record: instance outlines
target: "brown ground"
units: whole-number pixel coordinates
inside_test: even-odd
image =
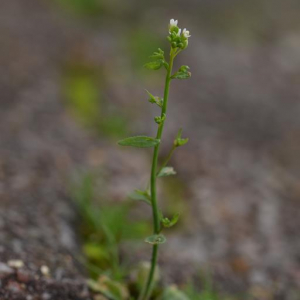
[[[179,174],[180,184],[184,185],[185,209],[191,216],[183,221],[180,234],[168,234],[168,241],[161,256],[161,262],[165,265],[167,282],[187,280],[202,267],[212,268],[218,287],[222,290],[235,293],[248,291],[256,299],[298,299],[300,286],[299,193],[299,93],[300,66],[299,55],[299,39],[290,22],[298,8],[286,10],[285,21],[274,21],[272,17],[277,8],[265,7],[272,29],[263,23],[260,28],[242,28],[240,23],[236,30],[248,30],[256,37],[245,41],[220,38],[216,33],[198,29],[196,13],[191,19],[185,16],[201,9],[192,1],[181,19],[193,27],[193,42],[179,63],[192,65],[193,78],[187,82],[179,82],[172,91],[166,136],[174,136],[179,126],[185,127],[190,140],[188,146],[179,151],[173,162]],[[78,126],[66,111],[60,93],[62,67],[66,61],[79,60],[90,65],[104,67],[107,87],[104,94],[124,110],[132,103],[132,110],[140,109],[142,117],[130,125],[136,133],[148,133],[152,118],[148,114],[148,105],[139,100],[144,98],[142,87],[147,84],[132,75],[129,79],[121,74],[133,74],[131,62],[119,56],[122,38],[124,18],[139,9],[123,8],[125,13],[119,21],[107,19],[91,28],[86,23],[59,11],[57,7],[46,2],[33,0],[11,0],[0,2],[0,63],[1,67],[0,82],[1,100],[0,123],[0,262],[5,263],[11,259],[21,259],[25,264],[25,270],[34,276],[28,284],[37,290],[30,295],[40,297],[45,293],[61,293],[60,297],[51,295],[49,299],[84,299],[83,271],[78,262],[81,250],[73,227],[76,217],[67,189],[70,177],[79,169],[104,168],[107,172],[107,196],[119,202],[127,191],[141,187],[147,177],[148,159],[147,152],[118,150],[103,139],[99,140]],[[1,279],[0,295],[4,299],[26,299],[17,293],[25,287],[15,271]],[[132,18],[127,30],[150,23],[156,14],[148,15],[145,8],[139,19]],[[48,265],[51,278],[36,278],[42,265]]]
[[[14,258],[25,262],[24,272],[31,272],[25,283],[21,280],[18,272],[1,277],[0,292],[0,299],[88,299],[88,295],[83,285],[83,269],[78,262],[80,252],[76,235],[74,231],[75,217],[74,208],[66,191],[66,180],[84,153],[83,145],[87,140],[68,118],[59,100],[57,81],[57,70],[58,62],[64,55],[64,48],[68,43],[68,26],[54,16],[51,11],[38,1],[5,1],[0,4],[1,49],[0,53],[1,75],[0,85],[1,93],[0,129],[1,133],[0,148],[0,262],[5,263]],[[39,268],[45,264],[50,270],[49,279],[40,277]]]
[[[1,288],[0,291],[0,299],[21,300],[40,300],[59,299],[82,300],[86,300],[91,299],[89,292],[86,286],[82,281],[69,279],[56,280],[43,275],[41,272],[34,272],[24,269],[13,269],[4,264],[1,264],[0,269]]]

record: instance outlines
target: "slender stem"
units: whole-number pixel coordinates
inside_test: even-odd
[[[153,228],[154,234],[159,234],[160,230],[160,220],[156,194],[156,188],[157,168],[159,149],[159,144],[154,147],[151,174],[151,181],[150,179],[151,189],[152,210],[153,216]],[[158,245],[153,245],[151,265],[151,268],[149,273],[145,291],[141,297],[144,300],[148,300],[151,294],[153,282],[154,275],[157,262],[158,252]],[[168,68],[166,77],[165,82],[163,105],[161,111],[161,118],[166,114],[169,94],[169,90],[171,79],[171,75],[173,66],[173,62],[176,55],[173,49],[171,49],[170,56],[169,68]],[[165,121],[163,121],[158,127],[156,138],[157,139],[161,140],[162,135]]]
[[[169,152],[167,156],[161,165],[156,175],[158,175],[167,164],[171,158],[174,152],[177,147],[174,144],[173,146]],[[149,181],[146,186],[145,190],[149,191],[150,189],[150,181]]]

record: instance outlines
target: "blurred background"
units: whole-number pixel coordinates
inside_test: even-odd
[[[150,248],[140,240],[151,231],[151,216],[149,208],[129,201],[128,196],[135,188],[143,189],[148,180],[152,152],[146,149],[124,149],[116,145],[118,139],[137,134],[154,135],[156,127],[152,118],[158,114],[157,108],[147,102],[146,89],[159,96],[163,93],[164,71],[148,71],[142,66],[159,46],[168,54],[167,27],[170,18],[179,19],[179,27],[190,29],[192,36],[188,47],[177,59],[176,68],[183,64],[191,66],[192,78],[172,84],[162,154],[167,153],[179,128],[184,128],[183,135],[191,140],[176,152],[171,162],[179,175],[159,181],[161,206],[167,215],[181,213],[179,225],[165,233],[169,241],[161,248],[160,262],[163,269],[163,282],[181,284],[192,283],[199,291],[203,283],[202,276],[208,276],[219,293],[243,299],[247,293],[254,299],[300,299],[300,155],[300,20],[300,2],[293,0],[175,0],[171,1],[71,0],[12,0],[0,2],[0,178],[2,246],[0,253],[4,259],[13,251],[27,251],[24,259],[33,259],[30,254],[42,246],[37,243],[27,247],[25,239],[45,235],[52,248],[57,239],[56,224],[56,214],[68,218],[69,213],[65,206],[71,200],[79,201],[84,220],[77,230],[81,236],[74,239],[68,230],[59,238],[66,247],[73,247],[73,239],[79,242],[92,267],[111,268],[110,262],[116,246],[123,266],[134,266],[138,260],[149,259]],[[104,233],[97,236],[95,225],[84,212],[96,205],[104,224],[96,225],[101,229],[109,227],[114,237],[113,242]]]

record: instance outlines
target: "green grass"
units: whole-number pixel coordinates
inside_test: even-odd
[[[81,183],[73,192],[74,197],[78,206],[82,221],[80,226],[80,230],[84,244],[83,249],[88,261],[88,266],[91,270],[91,274],[94,278],[104,273],[115,279],[122,279],[126,275],[126,271],[127,266],[126,262],[120,260],[120,244],[125,241],[142,240],[150,231],[150,227],[148,223],[144,221],[133,221],[129,219],[129,214],[134,203],[130,201],[126,201],[122,203],[114,203],[107,201],[100,201],[95,194],[94,189],[95,178],[91,173],[83,176]]]
[[[78,64],[79,65],[73,64],[66,67],[63,74],[62,87],[62,92],[66,107],[72,116],[82,125],[100,135],[110,138],[118,138],[127,134],[128,132],[128,118],[126,118],[126,114],[112,101],[105,95],[104,88],[104,76],[100,70]]]
[[[190,299],[195,300],[224,300],[224,298],[221,299],[219,295],[216,291],[214,291],[211,285],[206,282],[208,281],[204,281],[204,289],[201,291],[196,290],[195,286],[193,283],[189,283],[185,288],[184,290],[186,294]]]
[[[140,288],[139,278],[135,278],[136,282],[129,283],[127,279],[134,269],[129,268],[128,262],[121,259],[120,250],[120,245],[127,241],[135,241],[140,243],[149,233],[151,229],[148,222],[140,221],[135,221],[130,218],[130,212],[135,202],[127,201],[120,203],[116,203],[100,200],[95,192],[96,179],[100,180],[102,179],[91,173],[83,174],[80,183],[73,186],[72,189],[73,196],[78,206],[78,210],[81,217],[80,231],[83,243],[83,249],[86,259],[86,267],[90,272],[90,276],[96,281],[90,281],[91,288],[107,296],[107,300],[125,300],[129,298],[119,296],[130,292],[135,298]],[[155,300],[234,300],[234,298],[230,298],[221,297],[213,288],[210,276],[200,276],[199,281],[203,289],[199,290],[191,282],[184,287],[182,291],[173,286],[163,288],[158,285],[155,290]]]

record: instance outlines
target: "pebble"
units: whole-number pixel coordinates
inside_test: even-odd
[[[28,283],[31,279],[31,277],[29,273],[25,271],[18,270],[17,273],[17,277],[20,282],[24,283]]]
[[[9,260],[7,264],[8,264],[9,267],[16,268],[16,269],[24,267],[24,262],[21,260]]]
[[[4,277],[13,273],[15,271],[7,265],[8,264],[2,263],[0,261],[0,279]]]
[[[16,282],[13,281],[9,281],[8,286],[7,284],[7,289],[14,293],[18,293],[22,292],[22,288],[21,285],[20,285]]]
[[[45,265],[42,265],[40,269],[41,273],[45,276],[49,276],[50,272],[49,267]]]
[[[41,298],[43,299],[41,300],[48,300],[52,297],[51,296],[49,293],[45,292],[43,293]]]

